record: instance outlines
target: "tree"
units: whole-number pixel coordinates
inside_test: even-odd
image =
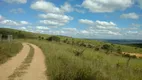
[[[122,52],[122,50],[120,46],[119,46],[117,50],[117,53],[121,54]]]
[[[46,39],[49,41],[53,41],[60,42],[60,38],[57,36],[52,36]]]
[[[102,47],[102,49],[106,50],[106,54],[112,53],[113,49],[113,46],[108,44],[104,44]]]

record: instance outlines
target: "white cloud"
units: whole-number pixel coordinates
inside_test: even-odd
[[[72,12],[74,10],[70,4],[66,2],[62,7],[61,5],[61,10],[63,10],[63,12]]]
[[[0,21],[4,20],[4,18],[1,14],[0,17]]]
[[[116,24],[112,22],[101,21],[97,20],[96,23],[97,25],[106,26],[116,26]]]
[[[75,11],[79,13],[83,13],[84,15],[85,11],[84,10],[78,9],[76,7]]]
[[[81,8],[82,6],[83,5],[76,4],[75,7]]]
[[[80,32],[84,34],[88,34],[91,33],[86,30],[81,30]]]
[[[26,21],[16,21],[8,19],[6,19],[2,16],[0,14],[0,25],[7,26],[17,26],[28,25],[30,23]]]
[[[117,10],[124,10],[129,7],[131,7],[132,3],[133,5],[133,0],[84,0],[82,4],[83,7],[89,9],[89,11],[94,12],[113,12]]]
[[[18,26],[20,24],[18,22],[10,20],[4,20],[0,22],[0,24],[12,26]]]
[[[40,20],[40,23],[45,24],[49,26],[56,26],[57,27],[62,26],[69,22],[71,20],[73,20],[73,18],[69,16],[61,14],[47,13],[49,14],[41,14],[37,15],[41,18],[46,19],[44,20]]]
[[[27,3],[27,0],[2,0],[8,3],[12,3],[23,4]]]
[[[58,30],[50,30],[46,33],[50,34],[59,35],[70,36],[74,36],[78,33],[80,32],[75,28],[61,28]]]
[[[39,1],[34,2],[31,6],[31,8],[36,10],[45,12],[50,13],[54,13],[63,14],[65,12],[69,12],[73,11],[73,10],[72,6],[68,3],[67,2],[63,5],[60,6],[62,7],[56,7],[53,3],[41,0]]]
[[[51,2],[41,1],[38,1],[34,2],[31,6],[31,8],[36,10],[50,13],[62,13],[62,11],[52,3]]]
[[[110,22],[105,21],[101,21],[97,20],[95,21],[84,19],[80,19],[79,21],[80,23],[88,25],[88,29],[80,31],[80,34],[87,34],[89,36],[93,35],[91,36],[95,35],[96,36],[110,36],[111,35],[116,36],[116,35],[120,36],[121,35],[120,31],[120,27],[119,29],[116,24],[110,21]]]
[[[95,23],[91,20],[85,19],[80,19],[79,22],[83,24],[92,25]]]
[[[71,32],[76,32],[78,30],[75,28],[63,28],[64,31]]]
[[[138,0],[139,7],[142,9],[142,0]]]
[[[126,13],[128,14],[123,14],[119,17],[126,19],[139,19],[139,15],[135,13]]]
[[[110,30],[104,29],[96,29],[93,31],[93,35],[94,33],[95,35],[104,37],[107,36],[117,36],[115,35],[120,36],[121,34],[121,33],[117,31]],[[89,32],[89,31],[88,30],[88,32]]]
[[[118,36],[116,35],[122,35],[118,32],[110,31],[108,31],[108,34],[114,35]]]
[[[64,24],[65,23],[61,23],[57,21],[45,20],[40,20],[40,23],[45,24],[51,26],[63,26]]]
[[[71,21],[69,20],[73,20],[73,18],[69,16],[65,15],[57,14],[49,13],[47,14],[39,14],[38,16],[41,18],[51,20],[65,23]]]
[[[102,29],[109,29],[118,30],[120,28],[116,27],[116,24],[112,22],[100,21],[98,20],[96,21],[94,26],[97,28]]]
[[[137,34],[139,32],[137,31],[128,31],[127,34]]]
[[[44,30],[49,30],[49,28],[45,26],[36,26],[37,29]]]
[[[0,24],[10,26],[18,26],[27,25],[30,24],[26,21],[20,21],[20,22],[12,20],[5,19],[5,20],[0,21]]]
[[[17,8],[15,9],[11,9],[10,12],[13,13],[17,14],[18,13],[25,13],[25,11],[21,8]]]
[[[60,7],[56,7],[53,3],[47,1],[41,0],[37,0],[39,1],[34,2],[31,6],[32,9],[45,12],[47,13],[43,14],[39,14],[38,17],[40,17],[42,20],[39,21],[40,23],[48,26],[49,27],[54,27],[55,28],[56,27],[63,26],[70,21],[73,20],[73,17],[65,15],[64,13],[66,12],[70,12],[74,10],[70,4],[66,2],[62,5]]]
[[[20,29],[24,30],[28,30],[27,29],[26,27],[20,27]]]
[[[20,21],[21,24],[25,25],[30,24],[26,21]]]
[[[141,27],[142,25],[142,24],[140,24],[132,23],[132,27]]]
[[[105,29],[109,29],[118,30],[120,28],[116,27],[116,24],[110,21],[111,22],[102,21],[96,20],[95,22],[91,20],[85,19],[80,19],[79,21],[80,23],[85,24],[92,28]]]

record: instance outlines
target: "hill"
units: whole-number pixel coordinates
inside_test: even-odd
[[[82,39],[69,37],[65,36],[53,35],[40,34],[22,31],[20,31],[21,32],[24,37],[18,37],[16,33],[20,30],[7,29],[3,29],[3,27],[1,31],[5,36],[8,33],[13,34],[15,38],[14,41],[19,42],[27,42],[32,43],[40,47],[42,50],[45,56],[45,61],[47,69],[46,73],[48,73],[47,76],[52,80],[141,80],[142,78],[141,73],[142,75],[142,65],[141,60],[140,58],[136,58],[136,56],[131,56],[127,54],[120,54],[124,52],[128,52],[132,53],[132,52],[136,53],[140,53],[142,52],[142,48],[134,46],[115,44],[100,41],[96,40]]]
[[[7,35],[13,35],[13,38],[17,38],[15,39],[20,38],[26,38],[35,39],[39,37],[40,36],[47,37],[49,35],[45,34],[47,35],[43,34],[34,33],[25,31],[23,31],[14,29],[6,28],[0,28],[0,34],[4,35],[1,37],[6,38],[7,38]]]
[[[3,36],[3,38],[7,38],[7,35],[13,35],[14,39],[35,39],[46,40],[50,37],[52,36],[56,36],[60,38],[60,42],[64,42],[68,44],[74,44],[86,47],[90,47],[91,49],[91,47],[100,48],[104,45],[109,45],[113,47],[113,51],[114,49],[115,51],[119,48],[123,49],[121,50],[125,52],[141,53],[142,51],[142,49],[141,49],[139,44],[133,44],[133,46],[131,45],[126,45],[114,44],[107,42],[103,42],[101,39],[100,41],[98,40],[82,39],[78,38],[74,38],[66,36],[54,35],[42,34],[29,32],[18,30],[6,28],[0,28],[0,34],[4,35]]]

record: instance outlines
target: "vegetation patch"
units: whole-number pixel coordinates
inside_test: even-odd
[[[60,42],[60,38],[57,36],[52,36],[46,39],[49,41],[53,41]]]
[[[11,41],[13,42],[4,41],[0,41],[0,64],[4,63],[5,62],[9,59],[14,56],[19,52],[20,52],[20,51],[22,48],[22,44],[19,42]]]
[[[46,58],[46,65],[48,69],[47,74],[48,77],[49,75],[50,80],[141,80],[142,78],[141,73],[142,75],[142,68],[141,60],[132,58],[131,60],[127,58],[119,56],[111,55],[107,55],[103,52],[99,51],[95,51],[94,48],[85,48],[85,51],[83,51],[84,52],[78,55],[80,56],[74,55],[79,52],[79,53],[83,50],[81,46],[72,45],[63,43],[43,41],[33,40],[29,40],[27,41],[37,45],[42,49],[45,54]],[[116,49],[117,51],[117,48]],[[79,49],[81,50],[78,50]]]

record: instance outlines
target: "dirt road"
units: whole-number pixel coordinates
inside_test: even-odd
[[[18,67],[19,69],[19,67],[26,58],[30,51],[30,49],[29,45],[31,45],[34,49],[34,54],[31,62],[29,67],[27,68],[26,72],[27,73],[23,75],[17,78],[18,77],[13,78],[12,80],[47,80],[47,78],[45,74],[46,69],[44,61],[44,57],[43,53],[41,49],[35,45],[28,43],[23,43],[22,46],[23,44],[23,48],[15,57],[11,58],[12,59],[8,61],[0,66],[0,80],[11,80],[11,79],[8,78],[10,75],[14,73],[14,69],[15,71]]]
[[[129,54],[131,56],[135,55],[137,58],[142,58],[142,54],[138,53],[134,53],[122,52],[122,54]]]
[[[34,55],[33,60],[30,67],[29,68],[27,72],[28,73],[24,75],[26,76],[24,76],[20,79],[25,80],[47,80],[45,74],[46,69],[44,61],[44,57],[43,53],[40,48],[32,44],[30,44],[34,49],[35,50],[34,53],[35,51]]]
[[[25,59],[30,50],[30,47],[25,43],[22,44],[23,46],[22,50],[16,55],[17,56],[10,58],[12,59],[8,61],[0,66],[0,80],[7,80],[9,75],[11,75],[15,69],[19,66],[20,66],[21,62]]]

